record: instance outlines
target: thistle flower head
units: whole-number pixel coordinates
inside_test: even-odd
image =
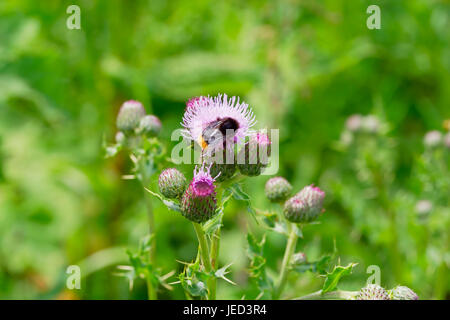
[[[292,222],[299,223],[306,223],[311,222],[317,219],[322,212],[324,198],[326,194],[319,188],[311,185],[305,187],[293,197],[286,201],[284,208],[284,214],[287,219]]]
[[[216,212],[216,188],[214,184],[215,180],[210,174],[210,167],[205,168],[205,163],[199,169],[195,168],[193,179],[186,190],[181,200],[181,207],[183,216],[194,222],[200,223],[205,222],[213,217]]]
[[[244,175],[251,176],[257,176],[261,174],[263,168],[267,166],[269,162],[269,158],[271,153],[271,142],[267,134],[262,132],[258,132],[251,135],[248,142],[243,146],[239,152],[237,159],[239,171]]]
[[[150,137],[155,136],[157,136],[161,130],[162,126],[161,122],[159,118],[153,115],[147,115],[143,117],[142,117],[140,121],[139,128],[140,129],[138,129],[140,133],[143,133]]]
[[[418,296],[414,291],[409,288],[405,286],[398,286],[389,291],[390,295],[390,296],[392,300],[419,300]]]
[[[184,128],[183,135],[187,138],[198,143],[204,149],[210,149],[209,146],[213,146],[224,142],[224,138],[233,143],[242,141],[250,133],[250,129],[256,122],[255,118],[252,111],[246,103],[240,103],[239,98],[233,97],[229,99],[227,95],[219,95],[214,98],[209,98],[202,97],[191,100],[188,104],[181,123]]]
[[[442,134],[441,132],[436,130],[432,130],[432,131],[427,132],[424,137],[424,143],[426,147],[428,147],[432,148],[436,147],[441,144],[442,138]]]
[[[200,96],[189,99],[186,103],[186,112],[188,109],[197,108],[197,107],[201,108],[205,106],[208,106],[209,102],[209,97]]]
[[[125,101],[120,108],[116,121],[116,124],[119,130],[128,133],[138,128],[141,119],[145,114],[145,110],[143,106],[140,102],[133,100]]]
[[[292,190],[292,186],[291,185],[285,178],[281,177],[273,177],[266,182],[265,189],[265,193],[268,199],[272,202],[281,202],[287,199],[289,196]]]
[[[174,168],[169,168],[162,171],[160,175],[158,180],[158,184],[160,191],[165,197],[173,199],[180,198],[183,194],[186,188],[186,184],[187,182],[185,176],[181,172]]]
[[[374,284],[369,284],[365,286],[367,287],[362,288],[356,298],[358,300],[391,300],[389,293],[383,288],[381,286]]]

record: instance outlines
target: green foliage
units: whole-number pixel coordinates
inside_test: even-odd
[[[331,292],[329,291],[335,290],[339,282],[343,276],[351,274],[353,267],[357,264],[353,263],[351,263],[346,266],[335,266],[333,270],[330,272],[326,274],[326,278],[322,289],[322,293]]]
[[[175,141],[169,142],[173,130],[179,128],[186,100],[193,96],[222,93],[239,96],[252,107],[260,128],[280,128],[279,173],[289,179],[295,191],[308,184],[315,183],[327,192],[324,214],[319,218],[320,224],[305,226],[297,247],[306,253],[308,261],[293,268],[285,290],[289,297],[307,295],[323,287],[320,277],[333,263],[323,253],[332,251],[335,238],[343,264],[359,262],[351,277],[340,278],[339,289],[358,290],[367,279],[366,268],[370,265],[380,265],[382,282],[389,288],[400,284],[410,287],[423,299],[448,299],[450,292],[448,232],[450,228],[450,185],[448,148],[425,149],[422,139],[428,130],[444,130],[441,123],[450,116],[449,2],[442,0],[379,1],[383,22],[380,30],[367,30],[365,23],[368,1],[327,0],[319,1],[193,1],[74,1],[81,9],[81,30],[68,30],[65,26],[67,2],[2,1],[0,13],[0,299],[146,299],[146,281],[136,281],[149,268],[142,268],[143,260],[119,270],[135,281],[132,292],[124,279],[110,276],[123,261],[116,253],[100,254],[114,247],[135,247],[148,233],[146,201],[154,197],[142,190],[141,180],[152,193],[157,189],[157,172],[171,164],[169,157]],[[265,175],[241,181],[240,187],[224,192],[224,197],[232,196],[221,216],[204,226],[210,237],[220,226],[222,241],[218,269],[233,261],[226,276],[238,286],[220,281],[218,298],[252,298],[271,290],[271,276],[279,270],[287,229],[274,206],[264,196]],[[185,271],[176,261],[193,261],[197,252],[196,239],[188,220],[180,218],[173,200],[152,201],[155,218],[158,266],[181,273]],[[117,131],[115,121],[120,105],[131,98],[143,102],[147,112],[157,115],[164,123],[158,140],[144,139],[131,159],[127,146],[112,142]],[[364,133],[346,144],[339,142],[347,117],[354,113],[377,116],[383,124],[378,134]],[[169,290],[160,285],[158,295],[166,299],[184,299],[186,290],[197,298],[205,295],[204,274],[194,267],[184,275],[184,284]],[[82,290],[67,290],[65,284],[67,266],[81,262]],[[244,251],[248,228],[264,249],[251,250],[249,262]],[[419,217],[415,205],[422,199],[432,202],[432,210]],[[188,180],[194,166],[180,165]],[[247,268],[255,280],[261,278],[262,283],[248,282]],[[255,225],[251,208],[256,211],[259,225]],[[152,269],[156,277],[165,278],[160,272]]]

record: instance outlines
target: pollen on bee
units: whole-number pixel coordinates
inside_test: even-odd
[[[202,149],[203,150],[207,148],[208,147],[208,143],[204,140],[202,136],[201,135],[198,139],[198,142]]]

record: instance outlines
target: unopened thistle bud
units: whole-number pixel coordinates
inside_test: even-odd
[[[444,137],[444,144],[447,149],[450,149],[450,132],[448,132]]]
[[[419,300],[418,296],[414,291],[409,288],[405,286],[398,286],[389,291],[389,293],[392,300]]]
[[[215,182],[221,182],[229,180],[234,175],[236,171],[236,167],[234,149],[221,146],[218,146],[205,160],[206,164],[211,165],[210,170],[210,175],[216,177]]]
[[[267,134],[259,132],[251,136],[249,140],[240,151],[238,155],[238,167],[240,171],[243,175],[250,176],[257,176],[261,174],[263,168],[268,165],[269,159],[271,152],[271,142]]]
[[[297,265],[303,264],[306,263],[307,259],[306,254],[302,252],[301,252],[294,254],[292,258],[292,264]]]
[[[349,131],[354,132],[359,131],[361,128],[363,120],[363,116],[362,116],[359,114],[354,114],[347,118],[346,123],[346,127]]]
[[[185,192],[181,200],[182,215],[193,222],[200,223],[206,222],[216,214],[217,203],[216,202],[216,192],[214,183],[215,179],[210,176],[209,167],[205,169],[204,164],[202,166],[197,172],[197,166],[194,171],[194,176],[192,181]]]
[[[115,136],[115,140],[117,144],[124,144],[126,138],[123,132],[119,131],[118,131]]]
[[[433,204],[428,200],[421,200],[417,202],[415,208],[416,212],[419,217],[426,217],[431,212],[433,208]]]
[[[160,133],[162,126],[161,122],[158,117],[157,117],[153,115],[147,115],[143,117],[142,117],[140,121],[139,128],[140,129],[138,129],[140,133],[143,133],[150,137],[156,136]]]
[[[356,298],[358,300],[391,300],[389,293],[383,288],[381,286],[374,284],[369,284],[365,286],[367,287],[362,288]]]
[[[292,186],[291,185],[285,178],[281,177],[273,177],[266,182],[265,189],[265,193],[268,199],[272,202],[281,202],[286,200],[289,196],[292,190]]]
[[[378,118],[376,116],[372,115],[368,115],[364,117],[362,121],[362,129],[366,132],[371,133],[375,133],[379,131],[380,127],[380,122]]]
[[[171,199],[180,198],[183,194],[186,188],[187,182],[185,176],[181,172],[174,168],[168,168],[161,172],[158,180],[158,184],[160,192],[166,197]]]
[[[123,103],[119,111],[116,122],[118,129],[126,133],[130,132],[138,128],[141,119],[145,114],[145,110],[143,106],[139,101],[130,100]]]
[[[424,137],[424,143],[426,147],[433,148],[439,146],[442,140],[442,134],[440,131],[434,130],[426,133]]]
[[[284,214],[287,219],[292,222],[297,223],[306,223],[311,222],[317,219],[322,212],[323,206],[323,201],[326,194],[319,188],[311,185],[305,187],[298,193],[293,197],[286,201],[284,208]]]

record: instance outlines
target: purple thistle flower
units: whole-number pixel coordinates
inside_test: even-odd
[[[181,200],[181,207],[183,216],[194,222],[201,223],[205,222],[213,217],[216,213],[216,188],[214,184],[216,178],[212,178],[210,174],[210,166],[206,168],[204,163],[197,171],[197,166],[194,170],[194,176],[192,181],[185,192]]]
[[[209,104],[209,97],[199,96],[200,97],[196,97],[189,99],[186,103],[186,110],[199,107],[199,108],[210,105]]]
[[[188,102],[186,110],[183,117],[182,126],[184,127],[183,136],[198,143],[204,151],[210,145],[216,145],[220,142],[224,142],[224,139],[232,138],[232,144],[243,141],[245,137],[249,135],[251,127],[256,123],[255,117],[252,111],[246,103],[240,103],[239,98],[233,97],[229,99],[226,94],[220,95],[214,98],[206,97],[201,97],[192,99]],[[231,129],[233,134],[229,137],[228,129]]]

